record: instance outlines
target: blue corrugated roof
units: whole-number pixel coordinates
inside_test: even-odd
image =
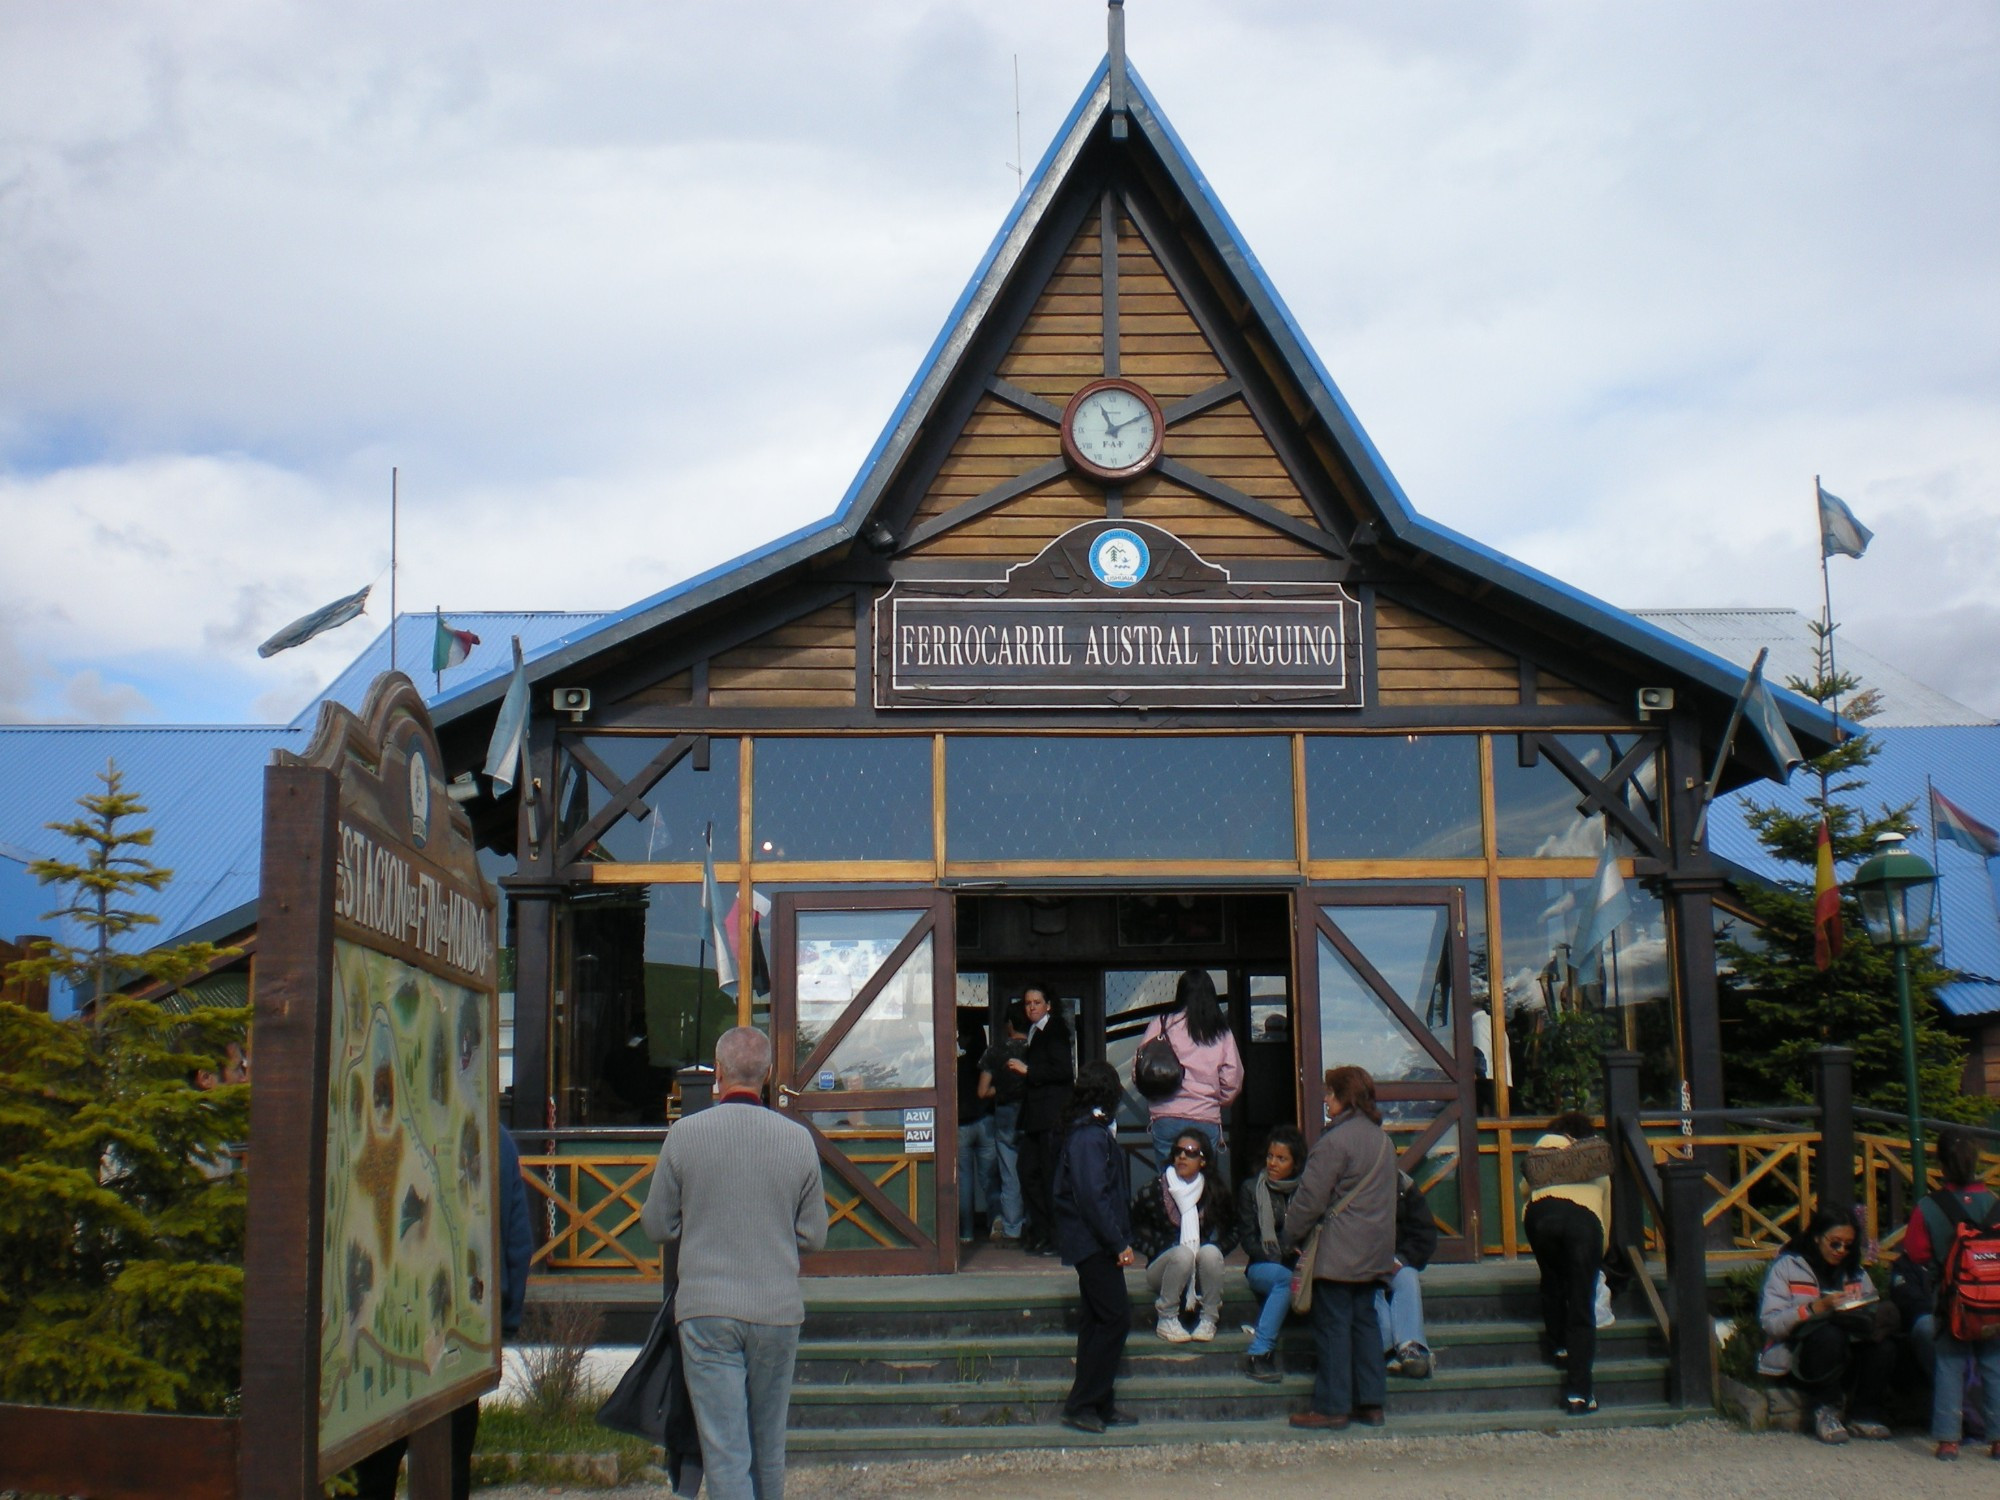
[[[76,857],[76,847],[44,825],[78,816],[77,797],[102,790],[97,777],[113,759],[123,774],[125,789],[143,799],[149,811],[130,826],[152,826],[156,838],[146,857],[174,871],[174,879],[159,893],[139,893],[129,905],[160,917],[132,946],[168,943],[254,901],[258,888],[263,769],[276,748],[303,749],[307,733],[288,726],[0,726],[0,935],[42,934],[81,944],[87,939],[81,929],[42,917],[63,898],[55,888],[41,886],[26,873],[26,858]]]
[[[511,668],[511,638],[519,635],[525,655],[532,655],[606,618],[603,611],[459,611],[443,615],[448,626],[478,635],[479,641],[465,662],[443,673],[442,693],[455,692],[459,686]],[[374,677],[391,668],[390,631],[386,626],[323,691],[306,704],[290,723],[311,730],[323,701],[334,701],[358,712]],[[434,613],[406,613],[398,616],[393,667],[407,674],[428,699],[440,693],[431,666],[436,633]]]
[[[1879,754],[1863,774],[1867,783],[1858,800],[1868,808],[1910,805],[1920,833],[1909,841],[1913,850],[1931,860],[1927,776],[1945,796],[1987,824],[2000,827],[2000,725],[1887,728],[1873,732]],[[1947,987],[1940,997],[1948,1010],[1959,1015],[2000,1013],[2000,894],[1990,876],[1988,862],[1956,846],[1942,843],[1935,852],[1942,923],[1932,934],[1941,937],[1944,963],[1968,976],[1967,980]],[[1776,861],[1756,840],[1745,819],[1747,804],[1755,802],[1805,814],[1809,778],[1798,772],[1788,787],[1760,784],[1718,799],[1708,825],[1711,847],[1721,857],[1757,877],[1776,881],[1809,878],[1802,869]]]

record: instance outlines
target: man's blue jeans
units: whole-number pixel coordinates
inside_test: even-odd
[[[789,1403],[799,1331],[798,1325],[770,1325],[712,1316],[685,1319],[678,1324],[687,1384],[701,1440],[704,1477],[711,1500],[783,1500]]]
[[[997,1161],[1000,1199],[999,1224],[1002,1233],[1018,1239],[1025,1230],[1025,1212],[1018,1163],[1018,1122],[1021,1104],[1017,1101],[998,1105],[992,1117],[992,1131]]]
[[[1277,1262],[1262,1261],[1248,1265],[1245,1270],[1245,1280],[1252,1294],[1259,1299],[1260,1307],[1248,1353],[1256,1357],[1272,1352],[1290,1308],[1292,1272]]]
[[[998,1217],[998,1165],[993,1116],[985,1115],[969,1122],[961,1122],[958,1129],[959,1235],[962,1242],[973,1239],[975,1210],[983,1207],[992,1219]]]
[[[1392,1351],[1412,1342],[1425,1352],[1429,1352],[1425,1334],[1419,1274],[1413,1266],[1400,1266],[1386,1290],[1378,1288],[1375,1294],[1375,1310],[1384,1350]]]

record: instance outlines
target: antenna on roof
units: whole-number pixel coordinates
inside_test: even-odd
[[[1109,82],[1110,135],[1113,140],[1125,140],[1128,131],[1127,112],[1127,79],[1126,70],[1124,0],[1108,0]]]
[[[1016,130],[1016,150],[1014,162],[1007,164],[1017,172],[1017,197],[1024,189],[1024,174],[1022,140],[1022,121],[1020,99],[1020,78],[1018,54],[1013,55],[1014,85],[1014,107]]]
[[[398,469],[392,465],[391,550],[390,581],[391,601],[390,656],[389,671],[397,670],[397,544],[399,496],[398,491]]]

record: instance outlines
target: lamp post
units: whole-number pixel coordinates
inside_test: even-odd
[[[1855,872],[1850,883],[1857,896],[1870,938],[1893,949],[1898,991],[1912,1166],[1912,1190],[1921,1198],[1927,1181],[1922,1130],[1915,1035],[1908,975],[1908,950],[1926,943],[1932,918],[1937,874],[1926,861],[1905,849],[1903,835],[1889,831],[1876,838],[1876,853]]]

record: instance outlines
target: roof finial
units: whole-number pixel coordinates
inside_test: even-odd
[[[1109,82],[1110,135],[1113,140],[1124,140],[1127,135],[1127,78],[1126,69],[1124,0],[1108,0]]]

